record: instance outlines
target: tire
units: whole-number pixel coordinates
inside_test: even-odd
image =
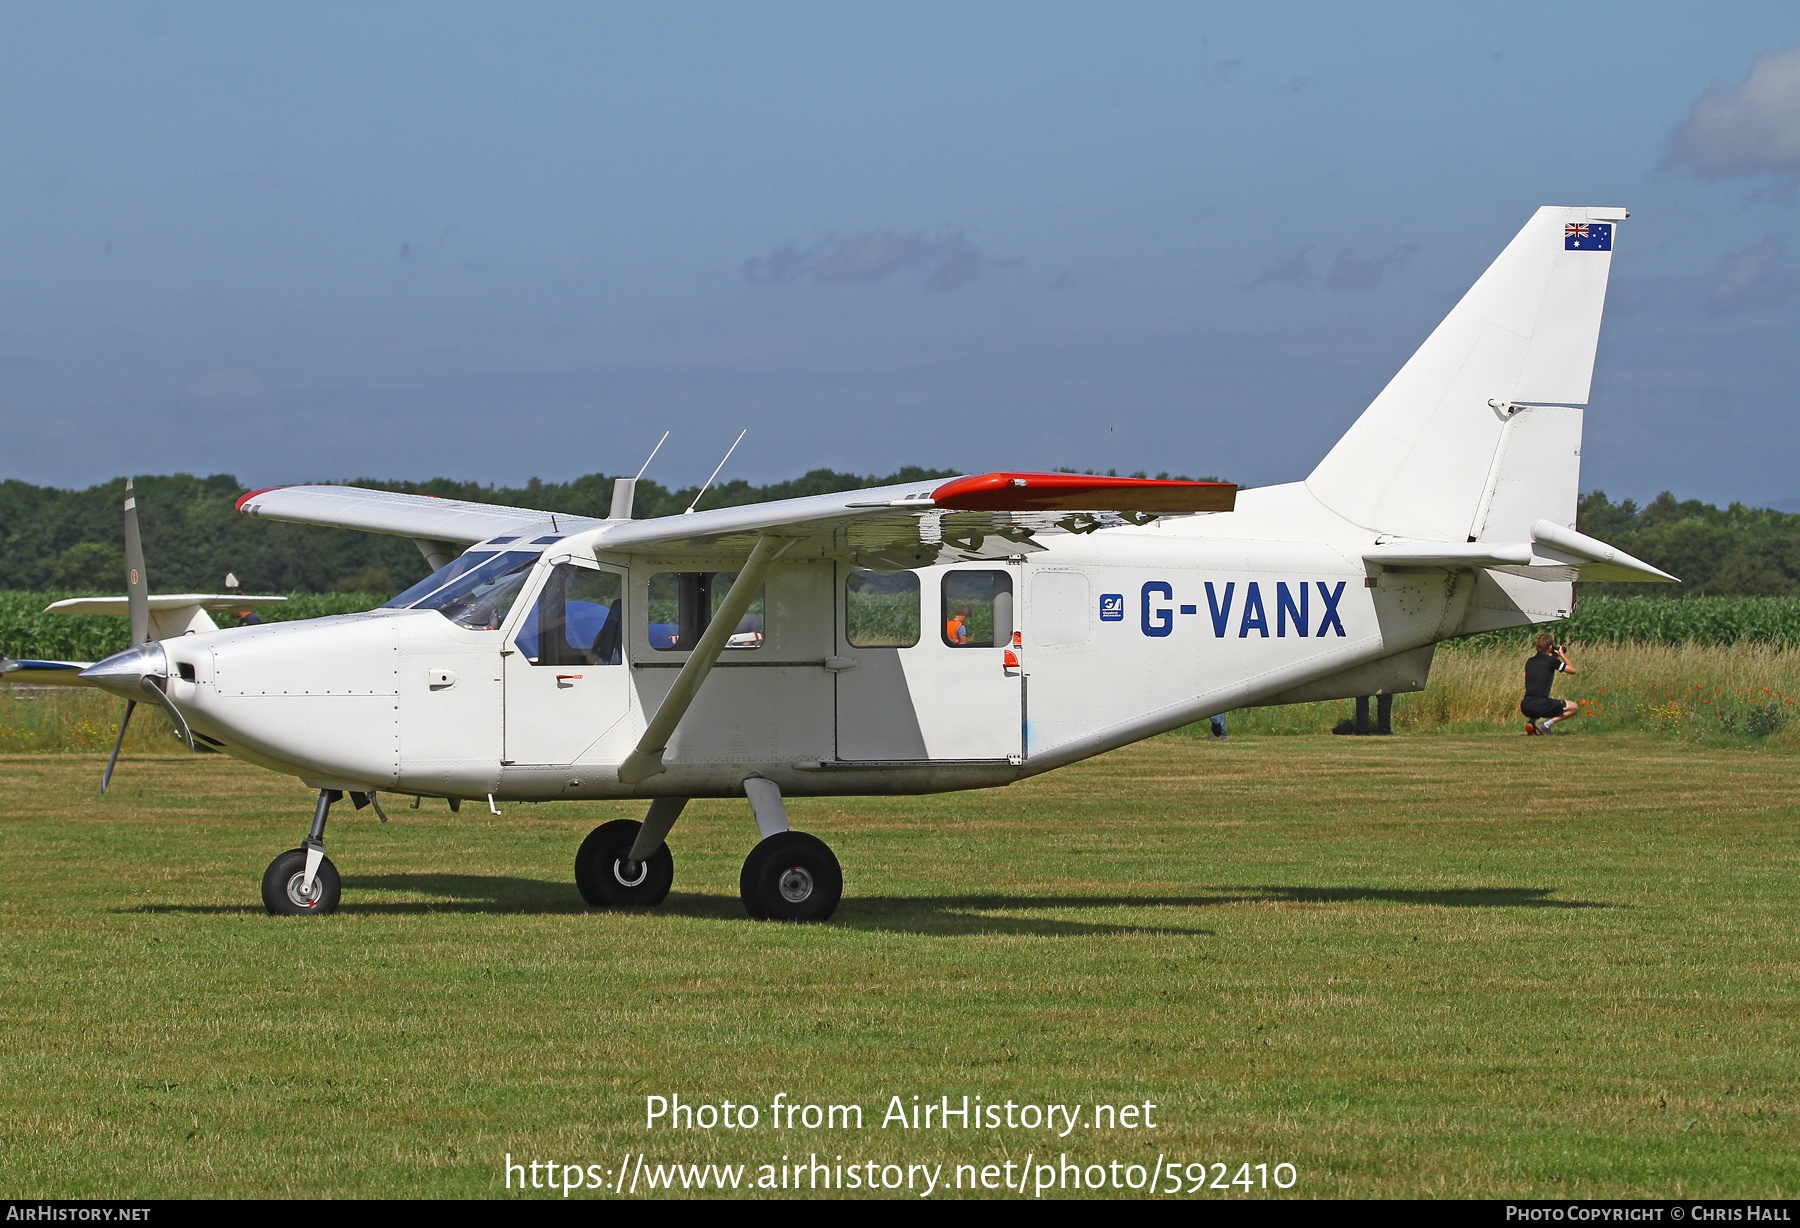
[[[597,827],[583,841],[575,859],[575,882],[585,902],[595,908],[653,907],[665,899],[672,885],[674,861],[666,843],[639,865],[636,876],[625,873],[624,859],[642,827],[641,823],[629,820],[616,820]]]
[[[740,877],[740,894],[747,910],[753,918],[786,921],[824,921],[833,915],[841,899],[843,884],[840,864],[826,843],[809,834],[791,831],[770,836],[759,843],[746,858]]]
[[[305,872],[306,851],[303,847],[283,852],[273,860],[265,872],[262,883],[262,900],[270,915],[285,916],[329,915],[337,910],[341,897],[341,878],[329,858],[322,860],[315,875],[311,896],[303,896],[299,888]]]

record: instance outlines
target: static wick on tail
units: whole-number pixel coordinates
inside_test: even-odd
[[[687,509],[683,514],[690,514],[694,512],[699,501],[723,467],[742,439],[748,433],[745,427],[731,446]]]

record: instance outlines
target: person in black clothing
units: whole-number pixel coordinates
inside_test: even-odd
[[[1536,653],[1525,665],[1525,695],[1519,709],[1527,719],[1527,734],[1549,735],[1556,721],[1579,715],[1579,704],[1553,698],[1550,693],[1555,674],[1561,672],[1573,676],[1577,671],[1569,660],[1563,647],[1556,644],[1550,633],[1540,633],[1535,639]]]

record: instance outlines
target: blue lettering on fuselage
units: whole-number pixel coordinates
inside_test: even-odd
[[[1347,636],[1339,608],[1348,583],[1340,580],[1333,588],[1320,581],[1301,583],[1275,582],[1273,638],[1299,637]],[[1153,604],[1155,597],[1166,603],[1175,603],[1175,586],[1169,581],[1154,580],[1144,583],[1141,590],[1141,630],[1146,637],[1165,638],[1174,634],[1176,609],[1183,616],[1199,614],[1199,603]],[[1262,638],[1271,638],[1271,622],[1260,582],[1250,581],[1244,585],[1236,638],[1249,638],[1253,631]],[[1203,585],[1214,638],[1227,638],[1238,587],[1237,582],[1225,582],[1221,590],[1210,580]],[[1122,599],[1110,594],[1102,597],[1102,620],[1117,621],[1123,612],[1112,613],[1114,600],[1122,606]],[[1312,590],[1316,586],[1319,604],[1317,625],[1311,620]]]
[[[1152,593],[1160,594],[1165,600],[1173,600],[1173,589],[1169,583],[1161,581],[1151,581],[1144,584],[1141,591],[1141,623],[1143,634],[1149,637],[1167,637],[1172,633],[1174,622],[1171,610],[1167,607],[1151,608]]]

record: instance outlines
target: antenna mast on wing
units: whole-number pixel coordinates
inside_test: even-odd
[[[615,478],[612,494],[612,503],[608,518],[615,520],[631,520],[635,496],[635,486],[669,436],[671,432],[666,430],[633,478]]]
[[[640,479],[671,432],[666,430],[647,458],[633,479],[634,482]]]
[[[684,514],[690,514],[694,512],[699,501],[723,467],[742,439],[747,433],[747,428],[743,428],[739,435],[701,489]]]

